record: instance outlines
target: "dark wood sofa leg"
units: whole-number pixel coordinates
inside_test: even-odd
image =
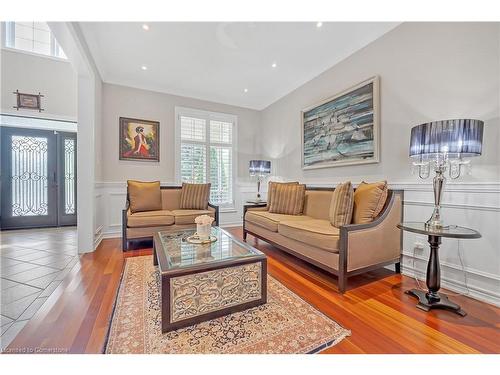
[[[247,231],[245,230],[243,230],[243,240],[246,241],[247,237]]]
[[[341,294],[344,294],[346,290],[347,286],[347,279],[346,275],[342,274],[339,274],[338,279],[338,287]]]
[[[395,271],[397,274],[401,274],[401,263],[399,262],[397,263],[395,263]]]

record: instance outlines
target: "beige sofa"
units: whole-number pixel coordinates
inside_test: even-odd
[[[218,225],[219,217],[219,212],[218,207],[209,203],[207,210],[196,210],[180,209],[181,186],[161,186],[162,210],[139,212],[134,213],[130,212],[128,194],[127,197],[126,207],[122,213],[122,226],[123,250],[128,250],[130,241],[137,240],[145,240],[152,239],[154,233],[161,231],[175,231],[185,229],[195,228],[196,225],[194,219],[198,216],[206,214],[215,218],[213,225]]]
[[[268,212],[268,207],[253,207],[245,209],[243,230],[244,240],[250,234],[317,266],[337,276],[340,293],[344,293],[347,287],[347,281],[348,277],[389,265],[395,264],[396,272],[400,273],[400,260],[402,245],[402,232],[395,226],[402,221],[403,209],[403,191],[397,190],[389,190],[385,205],[380,214],[372,222],[365,224],[351,224],[337,228],[331,225],[329,219],[329,208],[334,188],[313,188],[307,187],[305,197],[303,215],[285,215]]]

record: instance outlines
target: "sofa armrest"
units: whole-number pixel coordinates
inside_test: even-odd
[[[209,208],[210,208],[214,209],[215,213],[215,225],[218,226],[219,226],[219,206],[213,204],[209,202],[208,204]]]
[[[403,191],[391,191],[383,211],[374,221],[364,224],[352,224],[340,227],[340,232],[339,267],[349,272],[356,270],[386,263],[394,263],[394,259],[399,259],[401,255],[402,241],[402,231],[396,227],[402,221],[403,209]]]

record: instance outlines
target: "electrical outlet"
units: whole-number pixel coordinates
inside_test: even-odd
[[[424,249],[424,244],[422,242],[418,241],[417,240],[414,244],[414,249],[419,251],[423,251]]]

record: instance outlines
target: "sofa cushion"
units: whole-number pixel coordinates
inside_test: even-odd
[[[202,210],[206,210],[208,206],[208,203],[211,183],[203,184],[198,184],[182,183],[182,186],[180,200],[180,209]]]
[[[273,232],[278,232],[278,224],[282,221],[287,221],[304,220],[305,216],[299,215],[287,215],[283,214],[271,213],[267,211],[247,211],[245,215],[245,220]]]
[[[350,181],[337,185],[332,195],[330,206],[329,218],[331,225],[338,228],[351,223],[353,209],[354,199],[353,200],[354,191]]]
[[[287,221],[280,222],[278,226],[278,233],[284,236],[330,252],[337,253],[339,250],[339,229],[332,226],[329,220],[313,219],[303,219],[305,220]]]
[[[131,213],[139,212],[161,210],[162,208],[160,181],[148,182],[129,180],[127,182],[127,190]]]
[[[274,213],[293,215],[302,215],[304,204],[305,190],[306,186],[302,184],[280,184],[276,186],[274,196],[269,208],[269,212]]]
[[[174,216],[172,212],[167,210],[154,210],[156,211],[138,212],[129,214],[127,220],[127,226],[133,228],[159,226],[173,225],[175,221]]]
[[[177,210],[173,210],[171,211],[175,218],[175,224],[195,224],[195,219],[197,216],[204,215],[208,215],[212,217],[214,217],[214,211],[206,210],[196,210],[184,209],[181,209]]]
[[[371,183],[367,183],[363,182],[359,185],[354,193],[354,201],[353,218],[352,222],[356,224],[364,223],[368,223],[370,222],[379,215],[383,208],[388,194],[388,189],[386,180],[381,182]]]
[[[276,182],[270,181],[268,184],[267,204],[268,208],[271,205],[274,199],[276,191],[276,187],[280,185],[297,185],[300,183],[296,181],[294,182]]]

